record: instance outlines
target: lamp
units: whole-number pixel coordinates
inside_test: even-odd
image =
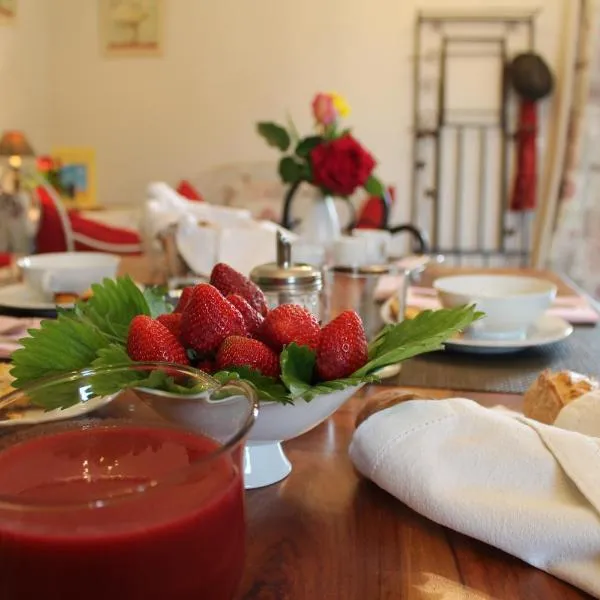
[[[19,173],[22,162],[22,157],[31,156],[35,155],[34,151],[24,134],[20,131],[5,131],[0,139],[0,156],[8,157],[8,163],[13,169],[15,178],[14,180],[15,192],[19,190],[20,184],[20,178]]]

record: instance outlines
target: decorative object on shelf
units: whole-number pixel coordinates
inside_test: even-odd
[[[70,208],[92,209],[97,207],[96,192],[95,153],[92,148],[78,147],[55,148],[49,156],[41,157],[38,161],[38,168],[51,186],[58,191],[65,205]]]
[[[2,178],[0,182],[0,251],[8,251],[18,253],[27,253],[31,251],[33,240],[39,226],[40,214],[39,204],[27,184],[27,177],[22,177],[22,170],[23,158],[34,157],[34,150],[22,131],[10,130],[5,132],[0,139],[0,158],[6,158],[10,169],[2,174]]]
[[[13,176],[13,189],[15,193],[19,192],[21,185],[21,175],[22,157],[34,157],[34,150],[25,136],[22,131],[12,130],[4,132],[0,141],[0,156],[8,158],[8,163],[12,170]]]
[[[16,20],[18,0],[0,0],[0,24],[11,24]]]
[[[361,188],[371,195],[383,197],[384,189],[381,183],[374,175],[375,159],[353,136],[350,129],[341,127],[341,119],[349,115],[350,109],[344,98],[337,93],[319,93],[314,98],[312,108],[315,121],[315,132],[311,135],[301,138],[291,120],[287,128],[273,122],[258,122],[257,127],[258,133],[272,146],[284,153],[279,162],[279,174],[283,182],[290,186],[284,202],[283,226],[291,230],[290,206],[296,192],[303,183],[311,184],[317,190],[312,208],[301,226],[302,238],[330,247],[340,233],[340,226],[332,197],[348,199],[354,192]]]
[[[99,0],[100,36],[100,41],[102,53],[107,56],[118,57],[147,56],[161,56],[164,46],[164,0]]]

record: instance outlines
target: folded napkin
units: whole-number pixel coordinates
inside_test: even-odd
[[[34,318],[18,318],[14,317],[0,316],[0,359],[8,359],[14,351],[21,347],[19,343],[20,339],[27,336],[27,330],[37,328],[40,326],[40,319]]]
[[[285,231],[273,222],[252,219],[250,210],[214,205],[204,202],[189,202],[164,183],[152,183],[148,189],[148,199],[145,206],[144,228],[147,235],[153,237],[170,226],[175,226],[175,242],[178,252],[193,272],[199,275],[208,275],[216,262],[226,262],[235,269],[247,275],[255,265],[276,261],[276,246],[277,230]],[[297,236],[286,232],[292,242]]]
[[[572,324],[595,324],[600,320],[600,316],[585,297],[574,295],[572,296],[558,296],[547,313],[560,317]],[[415,306],[423,310],[430,309],[439,309],[441,305],[438,300],[436,291],[432,288],[415,286],[410,286],[407,291],[407,305]],[[394,295],[403,284],[402,276],[385,275],[380,278],[374,294],[376,300],[383,301]]]
[[[356,429],[350,448],[350,457],[360,472],[413,509],[438,523],[499,548],[600,598],[600,439],[557,427],[545,425],[505,411],[487,409],[469,400],[456,398],[442,401],[408,401],[374,414]],[[586,395],[570,404],[579,404]],[[592,410],[598,414],[597,402]]]

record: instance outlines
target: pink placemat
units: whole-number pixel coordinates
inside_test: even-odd
[[[14,351],[21,347],[19,340],[27,336],[29,329],[39,328],[41,320],[36,318],[18,318],[14,317],[0,316],[0,359],[9,359]]]
[[[556,298],[552,307],[546,312],[560,317],[575,325],[596,324],[599,320],[599,314],[585,297],[576,295],[570,296],[560,296]],[[429,309],[437,309],[441,307],[435,289],[426,287],[410,286],[407,293],[407,305],[414,306],[424,310]],[[375,291],[375,299],[380,301],[385,300],[397,292],[403,281],[402,277],[390,276],[382,276]]]

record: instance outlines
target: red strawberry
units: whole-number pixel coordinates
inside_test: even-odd
[[[246,335],[247,331],[243,318],[239,311],[212,285],[203,283],[195,286],[193,293],[182,315],[181,330],[181,339],[185,346],[193,349],[201,355],[208,353],[217,349],[225,338],[232,335]]]
[[[223,341],[217,353],[216,360],[217,369],[226,369],[229,367],[247,366],[257,370],[264,375],[277,378],[279,375],[279,358],[277,354],[267,346],[260,341],[240,336],[230,336]]]
[[[158,321],[144,315],[138,315],[132,319],[129,328],[127,342],[127,353],[132,360],[140,362],[169,362],[183,364],[189,364],[185,349],[167,327]]]
[[[325,381],[347,377],[364,365],[368,360],[368,346],[365,333],[361,319],[356,312],[348,310],[342,313],[322,329],[317,351],[316,366],[318,376]]]
[[[292,342],[309,347],[315,351],[319,343],[320,327],[316,317],[302,306],[294,304],[282,304],[270,311],[267,316],[259,333],[260,338],[274,350],[279,353],[284,346]]]
[[[231,304],[237,308],[242,315],[249,335],[253,338],[260,328],[265,318],[255,309],[241,296],[237,294],[229,294],[226,298]]]
[[[254,308],[262,315],[266,316],[268,309],[265,296],[261,289],[253,282],[243,275],[224,263],[217,263],[211,272],[210,283],[218,289],[225,296],[232,294],[237,294],[241,296]]]
[[[157,317],[157,321],[161,323],[178,339],[180,339],[181,335],[181,323],[182,313],[171,313],[169,314],[163,314]]]
[[[211,373],[215,372],[215,363],[214,361],[209,359],[205,359],[197,364],[196,368],[206,373]]]
[[[193,292],[194,286],[190,286],[183,288],[178,302],[174,310],[175,313],[182,313],[187,305],[191,296]]]

